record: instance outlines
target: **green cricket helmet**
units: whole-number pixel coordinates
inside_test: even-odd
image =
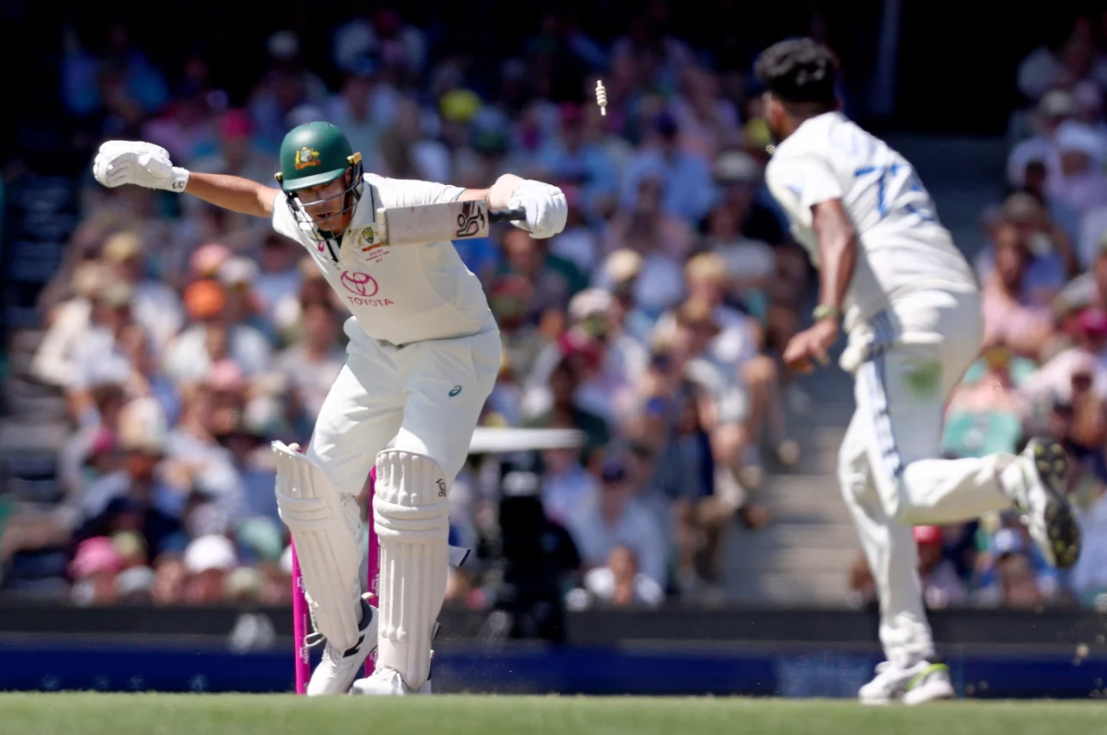
[[[339,128],[328,122],[317,121],[297,126],[286,135],[281,145],[279,157],[280,170],[275,176],[286,195],[300,225],[320,241],[341,234],[321,232],[306,208],[320,206],[341,198],[334,213],[343,215],[353,210],[361,195],[363,171],[361,154],[353,151],[349,141]],[[331,183],[350,171],[349,185],[339,194],[315,201],[303,201],[299,194],[300,190]]]

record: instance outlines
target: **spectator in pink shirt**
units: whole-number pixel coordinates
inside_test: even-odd
[[[995,271],[984,284],[982,304],[985,326],[985,342],[1003,341],[1017,354],[1035,357],[1039,355],[1044,344],[1054,333],[1053,315],[1048,303],[1052,295],[1040,293],[1030,294],[1022,292],[1029,256],[1025,241],[1014,225],[1005,222],[998,225],[995,232]]]

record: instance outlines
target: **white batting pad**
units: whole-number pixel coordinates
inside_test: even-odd
[[[387,448],[378,455],[374,508],[374,521],[380,549],[380,615],[378,665],[396,669],[410,688],[419,689],[429,677],[432,638],[445,593],[448,568],[448,523],[447,484],[438,463],[428,456]]]
[[[339,650],[344,651],[357,644],[359,636],[357,615],[359,610],[361,546],[359,542],[360,520],[356,515],[356,503],[345,503],[321,470],[313,461],[279,441],[272,444],[276,459],[277,471],[276,495],[280,516],[292,533],[311,615],[317,631]],[[354,510],[353,518],[347,509]]]

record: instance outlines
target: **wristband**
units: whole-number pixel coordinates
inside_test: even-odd
[[[184,192],[189,180],[190,173],[187,169],[180,167],[173,167],[168,190],[176,193],[180,193]]]
[[[840,317],[840,312],[836,307],[828,305],[818,305],[813,312],[813,319],[817,322],[828,318],[837,321]]]

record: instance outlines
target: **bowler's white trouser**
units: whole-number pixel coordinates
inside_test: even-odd
[[[1011,453],[953,460],[938,460],[945,402],[978,354],[982,343],[983,321],[978,293],[927,291],[903,296],[852,334],[841,366],[854,374],[856,409],[839,454],[839,478],[844,499],[851,511],[880,596],[881,613],[880,638],[888,660],[905,664],[935,655],[932,636],[926,617],[919,578],[917,551],[912,529],[914,525],[940,525],[966,521],[1012,505],[999,483],[999,473],[1016,459]]]
[[[491,393],[500,368],[501,342],[498,330],[452,339],[420,341],[399,347],[371,339],[351,317],[344,328],[350,338],[346,362],[322,406],[308,450],[308,456],[316,461],[341,495],[359,495],[380,452],[394,439],[393,448],[432,457],[439,465],[449,486],[465,463],[473,432],[486,400]]]

